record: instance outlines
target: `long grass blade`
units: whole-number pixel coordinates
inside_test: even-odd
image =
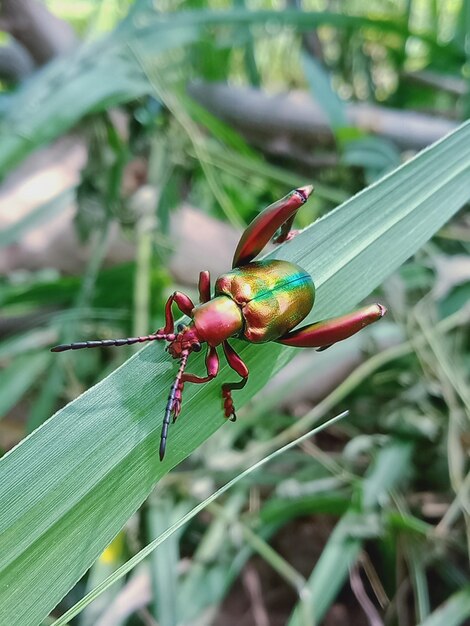
[[[229,371],[225,365],[216,381],[204,386],[186,385],[182,415],[171,429],[167,457],[160,464],[157,453],[162,414],[175,368],[161,345],[149,345],[94,387],[66,406],[0,460],[0,624],[34,624],[44,618],[96,559],[165,473],[185,458],[225,422],[220,414],[220,384],[228,380]],[[318,299],[310,320],[341,314],[356,305],[404,262],[470,198],[470,122],[466,124],[335,210],[271,255],[298,263],[314,276]],[[250,369],[250,383],[236,395],[237,406],[241,406],[295,355],[296,350],[269,344],[257,346],[236,342]],[[199,374],[204,369],[201,353],[192,360],[192,370]],[[57,355],[57,359],[74,358],[72,354]]]
[[[92,591],[82,598],[75,606],[54,622],[55,626],[63,626],[111,585],[124,576],[141,562],[169,537],[220,496],[249,475],[270,461],[342,419],[346,416],[348,412],[343,412],[335,417],[275,451],[242,472],[219,489],[195,507],[139,552]]]

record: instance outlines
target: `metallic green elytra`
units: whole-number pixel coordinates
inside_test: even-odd
[[[292,329],[306,317],[313,307],[315,295],[315,288],[311,277],[304,269],[293,263],[281,260],[268,260],[257,262],[253,262],[234,269],[218,278],[215,285],[215,296],[226,295],[240,306],[245,324],[240,337],[252,343],[268,342],[277,339]]]

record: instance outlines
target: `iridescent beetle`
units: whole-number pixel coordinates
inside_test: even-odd
[[[219,368],[217,347],[221,345],[228,364],[241,378],[238,382],[222,384],[225,417],[232,421],[236,419],[231,390],[243,388],[248,380],[249,369],[227,340],[233,336],[254,344],[274,341],[289,346],[315,348],[323,350],[335,343],[351,336],[366,326],[380,319],[387,311],[381,304],[372,304],[347,315],[318,322],[293,330],[310,312],[314,304],[315,288],[311,277],[304,269],[288,261],[272,260],[252,262],[280,228],[280,233],[273,241],[278,244],[289,240],[297,233],[290,230],[297,210],[306,202],[313,190],[313,186],[306,186],[293,191],[261,212],[245,230],[235,252],[231,271],[216,279],[214,298],[210,292],[210,276],[208,271],[201,271],[199,279],[200,304],[195,306],[188,296],[180,292],[174,292],[168,299],[165,309],[165,326],[154,334],[130,338],[88,341],[61,345],[52,348],[52,352],[104,346],[119,346],[157,340],[169,341],[167,349],[172,357],[179,360],[179,368],[168,398],[162,427],[159,457],[163,460],[171,417],[175,423],[181,409],[182,395],[185,382],[206,383],[217,376]],[[205,361],[207,373],[204,377],[184,372],[190,353],[200,351],[203,343],[209,344]],[[172,309],[173,302],[192,321],[187,325],[178,325],[175,333]]]

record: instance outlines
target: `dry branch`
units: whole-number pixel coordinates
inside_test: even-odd
[[[0,77],[9,82],[18,82],[23,80],[33,72],[35,68],[35,63],[28,51],[23,46],[13,39],[9,44],[0,48]]]
[[[313,148],[320,142],[330,141],[333,139],[326,116],[320,107],[307,92],[293,91],[272,96],[256,89],[236,87],[217,83],[212,84],[200,82],[189,85],[189,92],[192,97],[219,118],[232,125],[251,141],[256,144],[273,142],[275,138],[289,139],[292,145]],[[434,142],[457,127],[457,123],[449,120],[410,111],[404,111],[363,103],[348,103],[345,108],[350,125],[362,130],[388,138],[402,148],[418,150]]]
[[[465,96],[469,90],[468,83],[463,79],[455,76],[447,75],[429,71],[417,71],[415,72],[406,72],[403,74],[404,78],[421,86],[429,87],[434,89],[438,89],[449,93],[456,96]]]
[[[35,0],[2,0],[0,4],[0,29],[7,32],[28,51],[38,66],[42,65],[53,57],[66,52],[75,47],[77,43],[76,35],[69,24],[53,15],[44,4]]]

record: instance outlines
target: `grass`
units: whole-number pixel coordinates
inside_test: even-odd
[[[336,602],[346,607],[351,620],[369,610],[367,596],[385,624],[462,625],[470,613],[468,571],[468,476],[465,444],[468,427],[468,281],[464,276],[440,298],[432,289],[440,255],[453,260],[468,253],[466,218],[459,210],[468,200],[470,123],[410,160],[375,136],[350,142],[339,92],[408,110],[416,106],[439,113],[455,107],[456,99],[445,92],[406,87],[402,73],[425,62],[430,70],[460,75],[465,59],[457,9],[434,5],[431,21],[417,19],[416,4],[408,2],[408,15],[395,5],[375,16],[328,12],[270,11],[220,6],[157,14],[147,2],[136,2],[126,19],[102,39],[86,44],[67,58],[54,61],[8,97],[1,122],[0,171],[5,175],[36,149],[75,126],[89,139],[89,162],[79,187],[65,192],[0,234],[0,248],[10,246],[59,215],[71,196],[78,195],[80,234],[89,236],[93,252],[83,277],[60,276],[51,270],[7,275],[0,285],[2,308],[16,322],[17,333],[0,340],[2,422],[0,436],[19,439],[12,416],[20,414],[30,435],[0,460],[0,622],[12,624],[67,623],[89,626],[121,606],[120,623],[206,624],[222,614],[228,596],[244,600],[235,581],[242,580],[253,611],[262,611],[270,596],[262,567],[272,569],[293,595],[281,608],[287,624],[319,624]],[[226,366],[210,386],[186,386],[182,416],[171,429],[167,458],[159,464],[157,452],[162,413],[175,368],[160,345],[150,345],[128,359],[127,349],[51,355],[46,348],[60,341],[143,332],[160,326],[165,295],[174,288],[168,273],[168,228],[152,231],[153,215],[135,213],[120,190],[135,156],[151,163],[150,183],[164,186],[155,213],[167,224],[172,209],[186,198],[212,215],[239,225],[248,222],[261,205],[312,179],[318,191],[299,217],[305,221],[327,214],[270,256],[295,261],[311,272],[319,292],[311,320],[346,312],[368,297],[386,301],[391,313],[380,325],[292,370],[289,363],[298,351],[278,346],[237,345],[250,368],[250,384],[235,397],[241,418],[235,426],[224,425],[220,413],[220,385],[228,375]],[[182,88],[194,75],[205,80],[215,76],[272,87],[272,80],[319,90],[337,140],[338,166],[316,170],[279,158],[268,161],[242,137],[190,101]],[[279,404],[323,369],[348,361],[354,349],[366,352],[364,361],[314,407],[298,398],[289,401],[295,420]],[[103,270],[109,230],[117,220],[137,242],[135,263]],[[322,64],[300,51],[300,34],[315,27],[325,54]],[[327,416],[348,408],[350,416],[315,437],[296,442]],[[129,138],[123,140],[108,107],[120,104],[129,122]],[[407,162],[354,196],[366,180],[377,180],[383,164],[376,155],[387,155],[387,168],[401,159]],[[288,378],[265,397],[257,393],[282,369]],[[136,591],[143,584],[154,592],[150,605]],[[201,374],[203,356],[192,355],[192,369]],[[429,240],[451,219],[456,220],[439,239]],[[377,353],[377,344],[391,339],[398,342]],[[102,10],[101,23],[113,23],[113,16]],[[81,31],[87,30],[82,13],[75,18]],[[266,462],[261,473],[244,468]],[[282,535],[290,537],[290,550],[283,550]],[[230,619],[241,619],[232,601]],[[128,597],[141,598],[132,610]]]

